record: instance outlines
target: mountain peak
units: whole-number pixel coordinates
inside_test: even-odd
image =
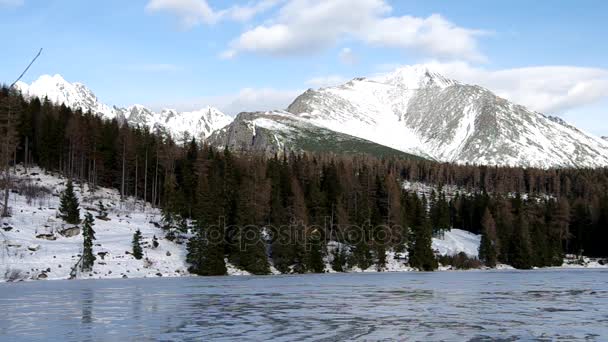
[[[397,68],[396,70],[380,77],[378,81],[395,85],[410,89],[431,87],[432,86],[437,86],[441,88],[445,88],[458,83],[457,81],[449,79],[437,72],[433,71],[426,65],[413,65],[411,66],[405,66]]]
[[[102,103],[90,89],[82,83],[71,83],[67,81],[59,74],[53,75],[43,75],[29,85],[20,81],[17,86],[25,96],[47,98],[52,102],[58,104],[64,104],[73,109],[80,109],[84,111],[88,111],[107,119],[117,119],[128,124],[146,126],[152,129],[158,128],[177,138],[184,136],[186,132],[191,136],[202,139],[210,135],[213,130],[223,127],[231,122],[232,118],[213,107],[208,106],[194,112],[180,112],[174,109],[163,109],[159,114],[140,104],[135,104],[124,108],[112,107]]]

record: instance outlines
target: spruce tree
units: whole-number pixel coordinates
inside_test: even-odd
[[[103,220],[107,219],[108,215],[107,209],[101,200],[99,200],[97,205],[99,214],[97,217],[98,219],[102,219]]]
[[[66,222],[72,224],[76,224],[80,223],[80,216],[79,203],[77,198],[74,192],[73,184],[70,179],[67,184],[66,189],[62,193],[60,197],[60,208],[59,206],[60,217]]]
[[[96,259],[93,253],[93,240],[95,240],[95,233],[93,229],[94,221],[93,215],[90,213],[86,213],[84,222],[83,227],[83,247],[82,268],[81,266],[82,271],[90,271],[92,268]]]
[[[270,273],[270,270],[268,260],[266,253],[266,246],[263,240],[258,227],[251,225],[243,226],[238,238],[238,250],[236,251],[231,259],[238,267],[255,275],[265,275]]]
[[[347,256],[346,252],[344,248],[340,246],[337,246],[336,248],[332,250],[332,256],[333,258],[331,264],[332,269],[337,272],[345,272],[345,269],[347,260]]]
[[[496,224],[490,211],[486,208],[482,221],[482,235],[480,244],[479,249],[479,259],[484,261],[485,265],[489,267],[496,267],[497,250]]]
[[[192,265],[188,270],[192,273],[203,276],[216,276],[225,275],[227,272],[224,256],[223,235],[223,229],[216,225],[210,225],[206,227],[196,227],[196,235],[188,243],[188,248],[187,261]]]
[[[141,233],[139,229],[134,233],[132,243],[132,253],[135,258],[135,259],[139,260],[143,258],[143,251],[141,245],[142,234]]]
[[[416,207],[416,218],[413,227],[413,241],[410,247],[409,254],[409,262],[410,266],[422,271],[432,271],[437,269],[437,261],[432,249],[432,228],[426,213],[426,199],[419,200],[415,195],[416,199],[415,201]]]
[[[316,273],[323,273],[325,270],[324,256],[325,254],[325,246],[320,232],[315,229],[308,234],[307,243],[307,259],[306,265],[309,272]]]

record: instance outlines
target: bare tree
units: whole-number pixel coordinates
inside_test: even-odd
[[[9,87],[7,96],[5,100],[5,104],[6,108],[0,108],[0,128],[2,131],[4,139],[2,142],[2,163],[4,163],[4,174],[5,178],[4,185],[4,204],[1,217],[5,217],[9,216],[9,210],[8,206],[11,180],[10,177],[10,161],[11,155],[15,156],[17,141],[17,135],[15,121],[13,117],[13,110],[18,107],[18,104],[14,103],[19,98],[11,93],[16,83],[21,80],[21,79],[41,54],[42,50],[41,48],[36,56],[32,60],[21,74]]]

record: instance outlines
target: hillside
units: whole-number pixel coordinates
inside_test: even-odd
[[[487,89],[450,80],[423,67],[406,67],[376,78],[357,78],[340,86],[307,91],[296,99],[286,110],[318,126],[365,139],[406,152],[427,156],[440,161],[472,164],[538,167],[596,167],[608,165],[608,143],[604,140],[585,133],[560,119],[543,115],[499,97]]]
[[[287,112],[274,111],[270,112],[242,113],[237,116],[231,124],[215,132],[207,139],[208,143],[219,148],[227,147],[235,151],[260,152],[269,155],[286,151],[303,152],[302,151],[324,153],[328,152],[347,155],[363,153],[379,157],[422,158],[360,138],[316,126]]]

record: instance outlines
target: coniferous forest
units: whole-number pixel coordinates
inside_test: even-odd
[[[332,268],[338,271],[355,266],[365,270],[373,264],[382,270],[388,250],[406,255],[410,266],[422,270],[436,270],[438,262],[431,248],[431,239],[454,227],[483,235],[478,258],[488,266],[504,263],[523,269],[561,264],[565,254],[582,254],[593,257],[608,257],[608,169],[531,169],[450,164],[416,159],[378,159],[372,156],[347,156],[290,152],[273,156],[244,154],[210,146],[192,139],[178,141],[146,127],[129,127],[116,120],[103,120],[97,116],[35,98],[28,101],[5,87],[0,91],[1,166],[3,171],[3,212],[10,187],[9,168],[17,162],[27,166],[36,164],[48,170],[59,172],[77,182],[119,189],[122,196],[133,196],[161,209],[167,238],[187,242],[191,272],[202,275],[226,274],[226,260],[254,274],[269,274],[270,262],[282,273],[324,272],[324,257],[331,256]],[[426,184],[428,191],[405,190],[404,182]],[[133,237],[134,250],[139,244]]]

